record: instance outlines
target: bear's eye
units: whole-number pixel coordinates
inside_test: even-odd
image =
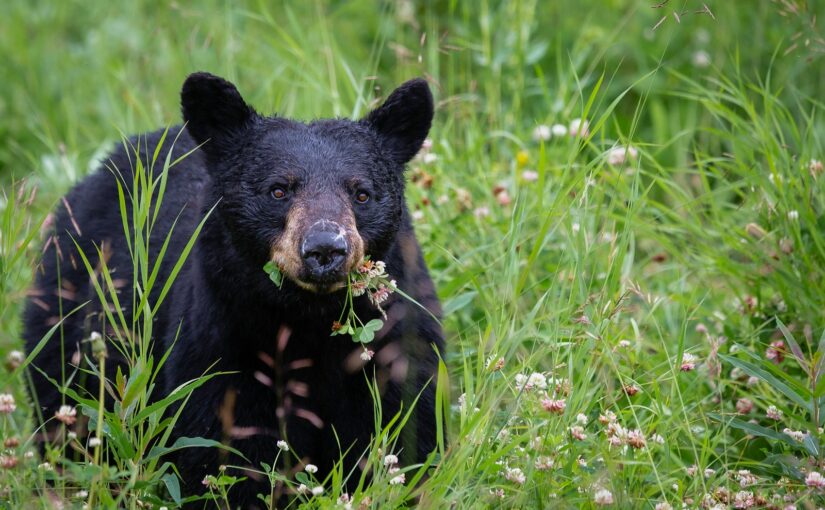
[[[359,203],[363,204],[367,202],[369,202],[368,201],[370,197],[368,193],[364,191],[358,191],[355,196],[355,200]]]
[[[270,193],[273,198],[277,200],[281,200],[285,198],[287,194],[287,192],[282,188],[278,187],[273,189]]]

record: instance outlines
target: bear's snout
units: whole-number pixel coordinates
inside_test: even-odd
[[[301,245],[301,256],[307,271],[313,279],[323,283],[338,280],[343,276],[343,266],[348,257],[348,246],[344,228],[334,221],[320,221],[312,226],[307,232]]]

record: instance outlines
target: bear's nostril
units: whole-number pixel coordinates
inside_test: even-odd
[[[347,246],[343,237],[337,233],[323,232],[315,232],[308,235],[303,244],[302,251],[302,257],[309,268],[312,272],[323,274],[333,272],[341,268],[346,257],[346,250]]]

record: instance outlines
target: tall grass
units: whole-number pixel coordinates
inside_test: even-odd
[[[658,8],[634,2],[481,2],[333,2],[214,4],[163,9],[142,1],[115,6],[10,2],[0,32],[0,46],[14,78],[0,82],[0,177],[3,181],[0,250],[0,350],[19,350],[19,305],[39,254],[39,226],[71,181],[87,173],[121,131],[139,132],[178,122],[177,91],[186,73],[202,68],[234,79],[258,110],[303,118],[363,115],[383,92],[411,75],[427,75],[439,102],[431,149],[409,165],[408,205],[444,306],[449,348],[443,357],[452,392],[443,421],[449,440],[433,467],[403,466],[407,483],[394,485],[380,453],[389,451],[406,416],[377,434],[365,457],[376,476],[351,496],[354,507],[585,507],[612,499],[614,506],[632,508],[765,504],[823,505],[814,472],[821,472],[822,355],[825,238],[822,222],[823,103],[817,98],[823,77],[814,8],[801,2],[717,3],[669,2]],[[162,363],[135,349],[111,407],[101,411],[99,398],[67,394],[102,434],[102,447],[82,445],[84,462],[72,462],[61,448],[48,459],[27,458],[36,424],[26,405],[24,369],[4,374],[2,390],[15,395],[18,409],[0,418],[7,443],[0,480],[13,504],[23,504],[34,490],[46,508],[58,501],[123,506],[177,504],[175,474],[157,458],[170,425],[149,402],[152,377]],[[147,233],[152,224],[152,198],[163,193],[163,182],[138,164],[138,193],[111,207],[141,227],[123,233],[133,240],[135,316],[106,318],[122,330],[151,339],[152,290],[166,285],[154,280]],[[323,495],[300,495],[294,506],[327,507],[340,499],[346,473],[337,470],[328,480],[290,477],[261,465],[275,486],[324,485]],[[588,134],[533,139],[537,125],[569,125],[578,117],[590,121]],[[215,472],[211,495],[219,503],[234,480]],[[98,299],[114,300],[104,268],[98,278]],[[619,163],[612,148],[633,147],[638,155]],[[60,473],[36,466],[47,460],[64,468]],[[175,395],[183,401],[202,378]]]

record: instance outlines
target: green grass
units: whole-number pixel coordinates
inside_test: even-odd
[[[822,492],[805,485],[811,471],[823,472],[825,321],[825,174],[810,161],[825,159],[823,38],[812,20],[825,16],[803,1],[735,2],[697,2],[569,1],[291,2],[201,3],[197,7],[149,2],[8,2],[0,26],[0,49],[6,71],[0,94],[0,354],[19,350],[21,304],[43,245],[41,227],[65,190],[91,170],[124,133],[144,132],[179,122],[178,91],[187,73],[205,69],[233,80],[258,111],[307,119],[325,116],[359,117],[402,80],[421,75],[429,79],[438,102],[430,153],[409,165],[408,205],[416,212],[416,230],[446,311],[448,387],[442,388],[448,442],[431,469],[404,466],[407,484],[393,486],[378,450],[394,444],[395,428],[380,431],[368,459],[378,476],[354,495],[355,508],[368,497],[373,507],[539,508],[596,506],[596,493],[609,489],[616,508],[652,508],[659,503],[693,506],[744,502],[748,494],[773,505],[811,508],[825,504]],[[103,411],[108,428],[98,449],[78,442],[49,450],[48,458],[30,457],[37,421],[25,392],[25,369],[0,374],[0,391],[14,395],[18,409],[0,417],[0,433],[6,443],[0,467],[0,491],[10,507],[97,504],[139,508],[141,504],[174,507],[174,472],[155,457],[168,444],[150,442],[171,424],[157,422],[148,398],[152,370],[145,352],[134,352],[128,381],[144,381],[117,398],[135,406]],[[144,248],[152,214],[146,194],[112,205],[112,214],[128,209],[146,227],[134,239],[137,288],[155,286]],[[324,483],[324,495],[300,497],[292,507],[330,507],[340,498],[342,472],[325,481],[299,480],[268,470],[273,483]],[[568,124],[579,117],[589,120],[589,134],[538,141],[531,136],[537,125]],[[146,306],[136,318],[110,317],[126,331],[151,331],[151,311]],[[609,149],[628,145],[639,153],[622,164],[609,163]],[[83,396],[79,412],[100,417],[99,401]],[[215,473],[213,489],[217,503],[232,480]],[[625,432],[608,438],[608,410]],[[548,387],[526,389],[519,375],[536,374],[532,382]],[[161,194],[164,183],[146,181],[141,190]],[[685,354],[697,356],[695,369],[681,371]],[[779,359],[767,357],[771,342],[781,342]],[[778,421],[765,416],[770,405],[783,413]],[[800,442],[782,430],[809,432]]]

